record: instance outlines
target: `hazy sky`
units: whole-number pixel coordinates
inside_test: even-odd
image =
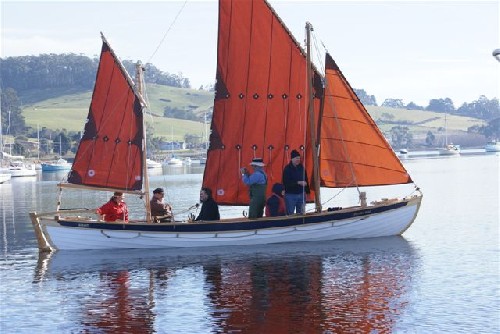
[[[451,98],[457,108],[464,102],[471,102],[485,94],[489,99],[500,96],[500,64],[492,56],[492,51],[500,46],[499,1],[298,1],[270,0],[271,4],[299,42],[304,41],[304,25],[307,20],[313,24],[318,46],[325,45],[353,87],[365,89],[368,94],[375,95],[380,105],[386,98],[401,98],[406,104],[412,101],[425,107],[432,98]],[[194,88],[215,82],[216,61],[217,7],[216,1],[81,1],[1,1],[1,57],[28,55],[37,55],[41,53],[72,53],[93,56],[99,54],[101,45],[99,32],[103,32],[120,58],[152,63],[162,71],[182,74],[190,79]]]

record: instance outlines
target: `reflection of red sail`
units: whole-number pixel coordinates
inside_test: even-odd
[[[255,263],[250,263],[237,267],[220,264],[219,268],[211,266],[207,273],[207,280],[214,284],[208,295],[214,307],[213,316],[222,332],[240,331],[246,333],[308,333],[356,331],[365,333],[374,332],[392,332],[397,314],[404,306],[405,301],[400,299],[402,295],[407,272],[410,268],[398,261],[377,259],[373,260],[367,255],[361,257],[355,256],[345,263],[343,259],[329,260],[322,257],[308,257],[307,260],[293,259],[266,262],[260,259]]]
[[[98,329],[108,333],[149,333],[153,332],[154,324],[154,316],[151,310],[153,306],[148,304],[148,300],[146,292],[140,293],[131,289],[128,270],[116,273],[105,273],[101,274],[102,281],[105,283],[103,290],[98,293],[98,298],[104,298],[95,304],[86,303],[86,314],[83,323],[87,329],[91,332]]]
[[[106,188],[126,190],[141,190],[143,178],[143,167],[142,163],[143,147],[143,118],[140,100],[132,88],[131,81],[107,43],[103,41],[102,51],[93,94],[84,134],[82,138],[68,179],[68,183],[89,187]]]
[[[220,0],[219,5],[219,17],[217,82],[210,142],[205,171],[203,185],[212,188],[217,202],[221,204],[248,204],[248,190],[240,181],[239,168],[247,165],[256,156],[263,158],[267,166],[268,184],[281,181],[282,168],[289,162],[291,149],[304,150],[306,169],[311,177],[312,169],[312,152],[308,149],[311,140],[307,115],[308,101],[305,54],[284,25],[267,3],[263,0],[245,1]],[[316,108],[320,107],[319,99],[315,99]]]
[[[322,185],[329,187],[341,187],[364,186],[411,183],[411,179],[392,149],[360,101],[336,64],[328,53],[326,57],[325,90],[325,105],[322,119],[320,169]]]

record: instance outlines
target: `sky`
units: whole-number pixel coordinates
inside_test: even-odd
[[[500,97],[500,64],[492,55],[493,50],[500,47],[500,1],[340,1],[268,0],[298,42],[304,41],[304,25],[307,20],[313,24],[317,49],[326,47],[354,88],[363,89],[370,95],[374,95],[379,105],[387,98],[402,99],[404,103],[412,102],[426,107],[431,99],[450,98],[456,107],[477,100],[482,94],[491,99]],[[213,0],[180,1],[45,1],[0,0],[0,18],[1,24],[0,57],[69,53],[97,56],[101,47],[100,32],[102,31],[121,60],[150,62],[162,71],[188,77],[193,88],[215,83],[217,28],[217,2]]]

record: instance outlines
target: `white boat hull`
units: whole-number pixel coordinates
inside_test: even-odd
[[[456,156],[460,155],[460,151],[458,150],[453,150],[443,149],[439,151],[439,155],[444,156]]]
[[[486,144],[484,148],[486,152],[500,152],[500,142],[493,142]]]
[[[323,241],[342,239],[368,238],[398,235],[402,234],[414,221],[420,205],[421,197],[397,203],[402,205],[390,204],[364,208],[357,207],[333,212],[325,212],[318,214],[309,214],[305,216],[292,216],[254,220],[243,219],[211,223],[213,222],[168,224],[124,224],[65,219],[60,221],[40,219],[38,223],[45,239],[51,248],[62,250],[98,249],[170,248],[259,245],[290,242]],[[268,224],[272,227],[262,227]]]
[[[24,169],[7,169],[0,171],[3,173],[12,175],[10,176],[12,177],[30,177],[38,175],[35,169],[22,168]]]
[[[11,174],[0,174],[0,184],[8,181],[11,179]]]

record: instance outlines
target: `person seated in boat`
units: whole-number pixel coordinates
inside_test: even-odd
[[[109,201],[102,206],[96,210],[96,213],[100,215],[100,218],[106,222],[110,222],[121,221],[128,222],[128,209],[126,204],[124,201],[124,197],[122,192],[114,192],[113,196],[111,197]]]
[[[155,221],[162,222],[169,222],[173,221],[173,217],[171,205],[164,202],[164,188],[156,188],[153,192],[153,196],[150,201],[150,205],[151,215]]]
[[[248,218],[260,218],[263,216],[266,199],[267,180],[267,176],[263,169],[265,165],[262,158],[254,158],[250,164],[253,169],[253,173],[250,173],[245,167],[241,168],[241,172],[243,181],[249,188],[249,194],[250,198],[249,211]]]
[[[202,205],[199,216],[194,220],[199,221],[204,221],[219,220],[220,218],[219,210],[218,205],[212,196],[212,190],[209,188],[203,187],[200,192],[200,201]]]
[[[300,153],[296,150],[292,150],[290,163],[285,166],[282,177],[282,182],[285,188],[285,201],[287,214],[290,215],[296,211],[296,213],[304,213],[305,209],[306,195],[310,193],[307,175],[307,173],[301,162],[301,158]]]
[[[282,216],[286,215],[286,207],[284,199],[284,186],[279,183],[275,183],[272,188],[272,195],[266,200],[265,215],[269,217],[276,216]]]

